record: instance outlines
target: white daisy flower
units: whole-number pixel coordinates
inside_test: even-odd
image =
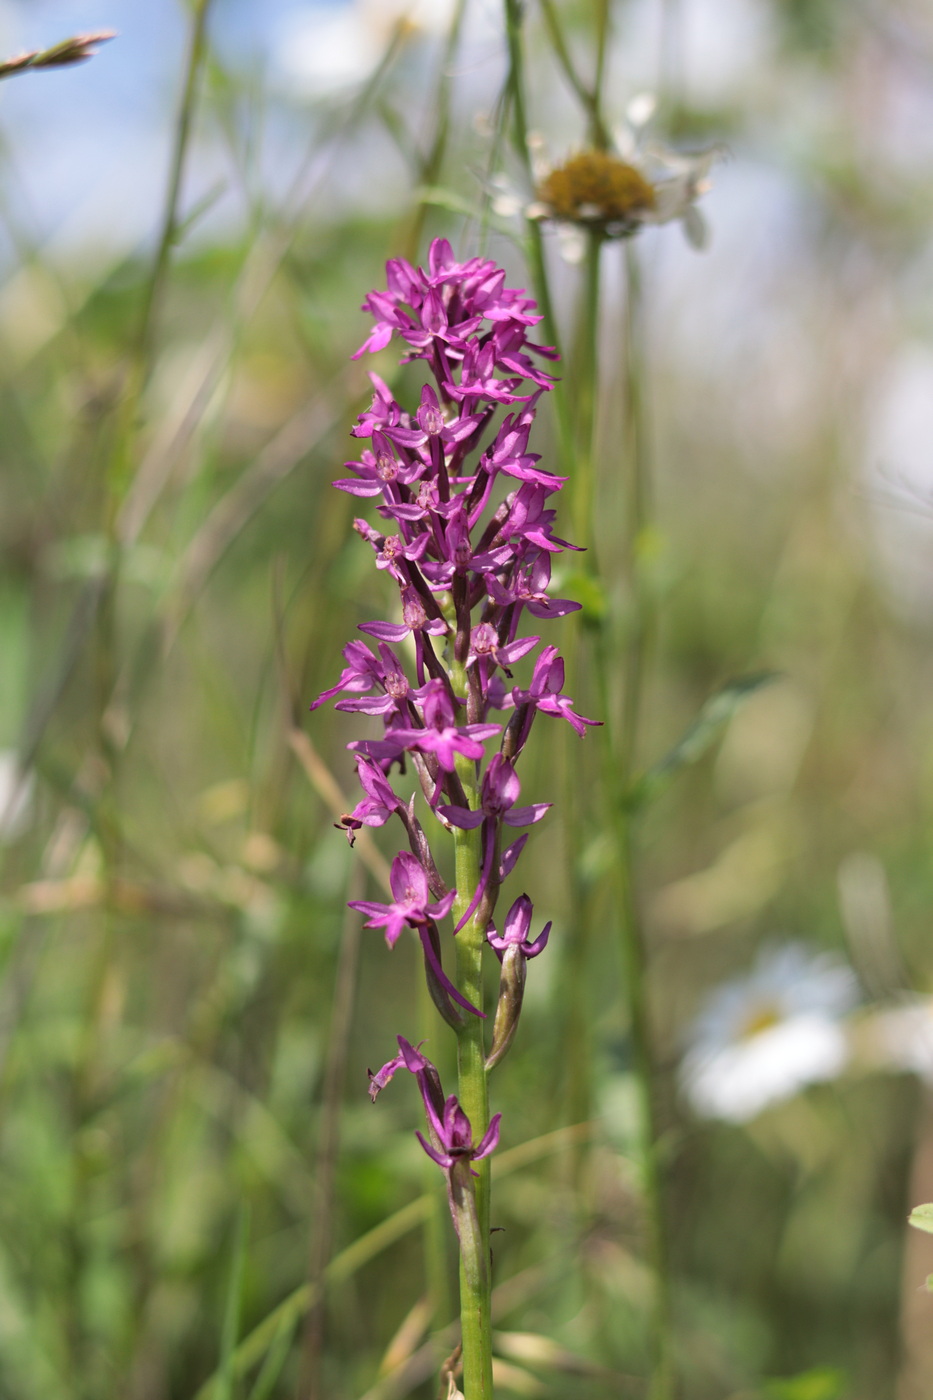
[[[681,1066],[681,1086],[698,1114],[738,1123],[750,1120],[769,1105],[793,1096],[806,1085],[835,1078],[845,1068],[849,1055],[848,1037],[840,1019],[855,1005],[858,993],[855,976],[850,967],[831,955],[815,955],[802,944],[765,948],[748,976],[723,985],[713,993],[689,1032],[690,1047]]]
[[[654,100],[647,94],[629,103],[628,125],[614,134],[615,150],[584,148],[553,164],[535,159],[536,197],[525,211],[528,218],[554,222],[562,236],[579,239],[581,230],[597,229],[607,238],[629,237],[647,225],[681,220],[690,243],[699,248],[707,242],[706,227],[695,201],[710,188],[709,172],[714,161],[724,153],[718,145],[695,153],[682,153],[646,136],[645,127],[654,110]]]

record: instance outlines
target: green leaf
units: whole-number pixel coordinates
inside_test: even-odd
[[[287,1360],[295,1326],[295,1319],[286,1315],[280,1321],[278,1330],[255,1383],[249,1394],[249,1400],[268,1400],[277,1382]]]
[[[416,192],[416,199],[419,204],[440,208],[452,213],[466,217],[474,217],[476,212],[475,206],[455,192],[440,186],[420,186]]]
[[[768,1400],[842,1400],[848,1381],[846,1374],[834,1368],[817,1368],[793,1377],[775,1379],[765,1383],[763,1392]]]
[[[683,768],[698,761],[709,749],[746,699],[764,686],[780,678],[780,672],[766,671],[735,679],[711,696],[678,742],[662,759],[636,780],[625,799],[625,805],[631,810],[638,810],[653,801],[665,791]]]
[[[226,193],[230,187],[229,182],[225,180],[216,181],[207,191],[193,206],[183,220],[179,221],[172,232],[172,243],[174,247],[180,245],[190,233],[199,220],[211,210],[214,206]]]
[[[555,588],[559,587],[560,595],[581,604],[583,622],[591,626],[598,626],[603,622],[607,611],[607,603],[604,589],[599,580],[582,572],[575,572],[559,577],[555,582]]]
[[[933,1234],[933,1204],[922,1204],[913,1209],[908,1219],[909,1224],[925,1232]]]

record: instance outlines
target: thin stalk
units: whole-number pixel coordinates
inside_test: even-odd
[[[624,794],[634,774],[646,668],[656,624],[653,594],[646,584],[644,561],[645,547],[652,525],[653,497],[647,439],[644,388],[643,288],[638,258],[630,241],[625,248],[626,302],[623,332],[625,419],[623,434],[625,458],[627,462],[626,556],[632,600],[630,628],[626,654],[618,758],[623,766],[618,790]]]
[[[122,835],[118,818],[121,745],[114,731],[110,709],[118,668],[119,645],[118,607],[121,579],[121,561],[117,527],[118,514],[130,473],[141,398],[151,364],[151,330],[153,309],[164,278],[177,218],[177,206],[204,46],[204,26],[210,0],[198,0],[193,22],[189,61],[177,130],[161,238],[148,283],[126,390],[117,412],[103,489],[102,524],[108,543],[107,571],[91,595],[91,607],[86,616],[94,650],[97,743],[103,777],[97,796],[101,809],[109,813],[102,842],[103,876],[108,888],[99,940],[92,959],[90,981],[72,1093],[75,1132],[73,1136],[72,1165],[76,1185],[70,1227],[73,1234],[72,1257],[76,1279],[84,1262],[80,1227],[86,1208],[86,1190],[91,1175],[80,1129],[101,1089],[100,1043],[122,1002],[122,968],[115,954],[118,946],[112,891],[123,861]],[[78,1320],[70,1330],[73,1369],[78,1378],[84,1375],[83,1351],[85,1343]]]
[[[529,189],[533,190],[536,183],[530,155],[524,88],[524,66],[522,42],[522,14],[520,0],[505,0],[505,18],[509,63],[507,90],[512,112],[514,145],[524,170]],[[526,220],[527,238],[526,247],[535,293],[542,318],[542,326],[545,342],[560,350],[560,342],[549,281],[541,225],[535,220]],[[561,466],[566,467],[572,459],[572,434],[566,393],[560,385],[553,398],[558,441],[558,455]]]
[[[608,134],[601,116],[599,91],[590,90],[577,71],[558,20],[553,0],[538,0],[554,54],[567,80],[587,114],[590,128],[590,139],[595,146],[604,149],[610,144]],[[604,37],[597,58],[597,80],[601,89],[605,49]],[[600,0],[601,18],[607,6]]]
[[[424,1223],[423,1248],[425,1267],[426,1296],[430,1305],[432,1323],[436,1325],[438,1320],[451,1317],[454,1310],[452,1294],[449,1248],[450,1216],[443,1182],[434,1163],[425,1157],[423,1165],[425,1192],[432,1205]],[[437,1023],[437,1013],[424,978],[418,978],[420,1039],[427,1040],[433,1036]]]
[[[596,0],[596,64],[593,88],[593,104],[591,122],[591,137],[593,144],[604,149],[609,145],[604,124],[601,117],[602,95],[605,76],[610,26],[610,0]]]
[[[299,1392],[314,1400],[322,1394],[321,1364],[326,1328],[326,1314],[323,1298],[323,1279],[332,1254],[336,1172],[340,1147],[340,1120],[348,1050],[358,976],[361,924],[357,915],[348,907],[343,923],[334,990],[333,1007],[328,1036],[328,1053],[324,1073],[319,1140],[315,1171],[316,1201],[313,1215],[309,1267],[309,1285],[319,1300],[308,1312],[305,1329],[303,1362],[304,1380]],[[354,900],[363,895],[363,873],[360,866],[353,865],[347,895]]]
[[[641,1171],[649,1259],[654,1285],[651,1334],[652,1374],[648,1400],[672,1400],[676,1393],[674,1363],[669,1256],[664,1206],[664,1190],[658,1146],[658,1118],[655,1088],[656,1074],[646,981],[647,963],[645,944],[635,896],[633,836],[630,820],[619,802],[614,819],[620,939],[638,1099]]]
[[[489,1246],[489,1158],[473,1163],[478,1176],[474,1179],[477,1229],[473,1238],[461,1229],[460,1280],[464,1400],[492,1400],[491,1300],[491,1264]],[[483,1020],[467,1013],[458,1032],[458,1098],[471,1123],[474,1143],[485,1134],[489,1120]],[[483,920],[474,915],[456,936],[457,984],[461,993],[477,1008],[483,1008],[482,962],[485,939]],[[479,883],[481,864],[481,831],[455,830],[455,882],[458,893],[453,908],[458,923]],[[479,799],[475,762],[458,755],[456,769],[470,807],[476,809]],[[456,663],[453,676],[455,694],[466,695],[465,667]]]
[[[206,54],[206,23],[211,0],[196,0],[190,34],[184,82],[179,108],[161,228],[152,270],[145,291],[138,332],[137,355],[144,366],[150,361],[154,320],[165,285],[173,245],[177,234],[180,194],[187,158],[200,78]]]
[[[113,724],[119,707],[114,705],[122,637],[118,626],[122,565],[118,520],[132,471],[142,397],[153,364],[152,319],[167,273],[169,255],[176,228],[180,189],[188,152],[200,71],[204,59],[206,17],[211,0],[197,0],[192,22],[185,82],[177,123],[160,238],[146,287],[123,397],[115,413],[112,442],[106,458],[101,524],[109,546],[107,568],[88,619],[89,630],[93,629],[97,664],[97,736],[103,776],[98,802],[108,815],[108,837],[102,842],[103,876],[109,888],[99,940],[93,956],[88,999],[74,1089],[77,1122],[83,1122],[99,1094],[101,1073],[99,1047],[113,1020],[120,1015],[123,993],[112,892],[123,862],[123,840],[118,814],[123,747],[119,732],[123,723]],[[81,1220],[83,1186],[88,1174],[79,1134],[75,1135],[74,1159],[77,1183],[74,1219]],[[141,1245],[137,1279],[145,1280],[151,1275],[148,1244]],[[141,1307],[135,1311],[134,1328],[140,1325]]]
[[[249,1206],[245,1202],[240,1205],[237,1216],[228,1280],[221,1334],[221,1352],[217,1384],[215,1390],[216,1400],[232,1400],[234,1389],[234,1376],[235,1354],[238,1342],[242,1307],[243,1279],[248,1253],[249,1224],[250,1214]]]
[[[571,906],[576,912],[573,935],[565,940],[564,975],[560,980],[560,1003],[566,1019],[561,1054],[565,1055],[567,1111],[571,1121],[580,1121],[590,1116],[590,1018],[588,1004],[589,950],[593,925],[592,893],[583,877],[582,859],[586,830],[585,782],[581,782],[581,765],[589,755],[580,751],[579,738],[568,726],[563,738],[562,792],[568,884]],[[574,541],[586,546],[587,552],[580,557],[580,571],[595,575],[593,515],[595,464],[595,433],[598,386],[598,342],[602,237],[594,230],[589,237],[585,273],[584,293],[577,330],[574,363],[574,467],[570,486]],[[570,675],[582,675],[583,635],[579,615],[567,638],[566,659]],[[575,1154],[575,1171],[581,1166],[586,1149],[582,1146]]]
[[[659,1136],[653,1039],[648,999],[646,946],[637,903],[633,830],[625,799],[634,777],[647,663],[654,626],[654,605],[643,567],[643,544],[651,522],[651,485],[644,405],[644,355],[642,286],[636,252],[630,243],[626,247],[627,290],[624,332],[626,414],[624,439],[628,470],[628,508],[626,512],[625,540],[632,599],[631,616],[623,682],[623,707],[619,723],[607,723],[606,738],[615,781],[612,808],[618,898],[620,949],[639,1103],[640,1152],[649,1256],[654,1282],[651,1337],[652,1371],[649,1400],[673,1400],[676,1390],[673,1349],[670,1277],[662,1177],[658,1147]],[[607,637],[603,632],[598,666],[608,693]]]
[[[142,398],[152,369],[155,321],[168,275],[172,249],[178,232],[180,195],[187,161],[199,85],[207,49],[206,26],[211,0],[196,0],[191,25],[184,80],[178,113],[160,231],[152,267],[145,286],[131,365],[120,411],[110,475],[111,505],[110,533],[115,534],[117,511],[130,479],[132,450]]]
[[[598,393],[598,344],[602,235],[599,230],[589,230],[584,271],[584,294],[577,334],[573,377],[575,406],[574,435],[575,439],[574,470],[571,483],[573,522],[576,543],[586,544],[587,552],[583,557],[583,568],[592,573],[596,572],[594,556],[595,439],[596,405]]]
[[[445,41],[440,63],[434,105],[434,116],[431,126],[434,134],[429,150],[421,161],[420,180],[422,186],[429,187],[436,183],[441,170],[450,134],[450,72],[459,43],[466,9],[466,0],[457,0]],[[412,221],[404,246],[405,255],[411,262],[417,259],[428,206],[423,198],[418,197]]]

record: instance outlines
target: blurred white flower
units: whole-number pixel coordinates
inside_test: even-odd
[[[681,220],[690,243],[700,249],[707,241],[706,227],[695,201],[710,188],[709,170],[722,151],[719,146],[692,153],[681,153],[647,136],[645,128],[655,109],[654,97],[644,93],[628,103],[628,125],[613,133],[614,149],[584,148],[553,164],[542,159],[538,141],[532,147],[536,183],[535,198],[525,211],[528,218],[554,222],[572,247],[576,247],[582,230],[594,229],[611,239],[631,236],[647,225]]]
[[[913,1073],[933,1083],[933,996],[907,998],[899,1004],[881,1008],[869,1014],[858,1028],[858,1046],[862,1057],[869,1067]]]
[[[849,1055],[848,1038],[840,1020],[857,1001],[857,982],[851,969],[833,955],[815,955],[802,944],[765,948],[748,976],[723,985],[713,993],[689,1032],[690,1047],[681,1065],[681,1085],[698,1114],[740,1123],[749,1120],[771,1104],[792,1096],[806,1085],[835,1078],[845,1066]]]
[[[364,81],[375,68],[381,53],[380,37],[375,30],[367,25],[358,6],[318,6],[288,15],[280,27],[275,48],[276,60],[286,82],[296,95],[328,97]]]
[[[365,81],[374,71],[397,27],[401,25],[410,36],[420,33],[429,36],[445,32],[450,25],[453,8],[452,0],[334,0],[330,3],[302,7],[288,14],[279,27],[274,46],[275,60],[287,84],[297,96],[330,97]]]

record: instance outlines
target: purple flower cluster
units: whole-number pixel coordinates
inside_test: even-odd
[[[365,298],[376,325],[358,353],[382,350],[395,335],[407,346],[403,364],[422,359],[430,376],[414,414],[401,407],[383,380],[373,373],[374,398],[352,432],[364,445],[337,488],[377,502],[380,528],[358,518],[353,525],[398,588],[400,621],[366,621],[359,628],[372,642],[349,642],[342,675],[311,707],[337,696],[337,710],[382,717],[382,737],[352,741],[363,797],[341,823],[351,843],[361,826],[382,827],[394,814],[405,828],[409,849],[396,855],[391,871],[392,903],[354,901],[370,927],[384,927],[390,948],[407,926],[421,938],[428,984],[439,1011],[455,1027],[462,1025],[462,1012],[484,1014],[459,993],[443,971],[438,921],[449,912],[458,892],[446,889],[412,799],[404,800],[392,788],[393,773],[413,769],[434,821],[443,829],[481,830],[481,871],[476,889],[462,892],[457,933],[471,918],[486,931],[504,969],[489,1065],[500,1059],[515,1032],[527,959],[542,951],[549,930],[530,943],[531,901],[523,894],[507,914],[501,939],[491,921],[500,884],[521,855],[527,832],[502,849],[502,827],[526,827],[542,819],[550,804],[519,805],[520,785],[515,769],[538,713],[565,718],[581,736],[594,721],[577,714],[563,690],[564,665],[554,645],[540,650],[527,689],[515,684],[512,667],[539,646],[540,636],[519,636],[525,612],[536,622],[563,616],[580,605],[549,596],[552,557],[573,546],[553,534],[554,511],[547,503],[567,480],[543,469],[528,444],[538,402],[554,381],[538,362],[556,359],[555,350],[530,341],[528,332],[540,319],[525,292],[505,287],[505,270],[479,257],[458,264],[446,239],[431,244],[427,271],[398,258],[387,263],[387,289]],[[379,1088],[402,1062],[420,1078],[431,1135],[424,1148],[446,1170],[463,1157],[487,1155],[498,1137],[498,1118],[474,1151],[469,1123],[455,1098],[444,1100],[432,1066],[400,1038],[401,1056],[373,1078]],[[483,775],[472,806],[464,787],[463,771]],[[398,649],[403,643],[411,660],[413,682]],[[489,742],[498,738],[498,749],[482,769]]]

